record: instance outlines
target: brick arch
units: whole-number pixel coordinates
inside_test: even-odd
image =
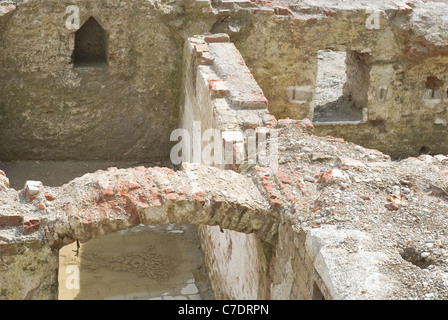
[[[60,248],[77,240],[82,243],[94,238],[139,225],[186,223],[208,225],[218,225],[222,228],[245,233],[257,233],[264,241],[272,242],[276,234],[278,217],[269,203],[260,192],[252,179],[236,172],[198,165],[184,163],[179,171],[161,167],[148,168],[142,167],[123,169],[110,168],[106,171],[100,171],[85,175],[55,190],[52,208],[56,208],[57,216],[53,223],[44,225],[46,237],[52,248]]]

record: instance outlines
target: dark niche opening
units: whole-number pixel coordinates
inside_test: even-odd
[[[368,91],[370,79],[370,68],[368,65],[369,54],[365,53],[361,53],[354,51],[340,52],[327,49],[318,51],[318,70],[316,82],[315,97],[315,106],[313,119],[314,123],[360,122],[363,120],[363,111],[367,108],[368,100]]]
[[[107,64],[106,49],[107,49],[106,32],[94,17],[90,17],[75,34],[75,47],[73,55],[74,68],[84,67],[106,68]]]

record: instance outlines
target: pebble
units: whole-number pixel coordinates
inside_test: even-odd
[[[429,294],[425,294],[425,299],[429,300],[434,299],[435,295],[434,293],[427,293]]]
[[[198,289],[194,283],[190,283],[185,287],[181,289],[181,294],[185,295],[186,294],[196,294],[198,293]]]
[[[402,188],[403,193],[408,194],[412,191],[410,189],[405,187],[406,188]]]
[[[301,151],[306,152],[312,152],[312,149],[308,147],[303,147],[301,150]]]
[[[312,177],[308,175],[305,175],[304,178],[305,181],[310,182],[315,182],[315,179]]]
[[[353,149],[356,151],[361,152],[359,153],[364,153],[365,151],[365,149],[363,147],[359,146],[355,146]]]

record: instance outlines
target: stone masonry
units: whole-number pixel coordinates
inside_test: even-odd
[[[141,225],[187,223],[199,225],[199,235],[210,282],[217,299],[448,299],[447,183],[448,161],[445,139],[446,55],[447,39],[442,32],[447,24],[442,15],[448,5],[438,1],[377,1],[367,7],[356,0],[346,4],[336,0],[290,1],[112,1],[107,5],[80,0],[81,26],[91,15],[106,32],[106,65],[77,69],[72,60],[76,30],[65,29],[65,8],[70,2],[32,0],[0,2],[0,136],[0,160],[25,159],[119,158],[140,160],[147,157],[167,159],[173,144],[170,133],[177,125],[192,136],[199,130],[217,129],[219,145],[231,145],[232,164],[205,163],[196,153],[195,142],[187,147],[193,157],[184,160],[176,170],[162,167],[111,168],[83,175],[59,187],[47,187],[39,181],[28,181],[21,191],[10,188],[7,173],[0,170],[0,299],[57,299],[58,249],[76,241],[83,243],[97,237]],[[317,69],[317,50],[346,51],[350,78],[344,92],[362,109],[363,118],[356,122],[312,123]],[[248,163],[248,132],[263,133],[268,139],[269,155],[275,156],[276,164]],[[417,156],[395,161],[391,156],[404,154]],[[199,140],[199,150],[207,143]]]

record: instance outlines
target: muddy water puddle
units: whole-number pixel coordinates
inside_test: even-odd
[[[78,257],[76,255],[77,247],[76,242],[60,250],[59,273],[59,300],[96,300],[107,299],[130,300],[153,299],[200,300],[213,299],[202,262],[202,253],[197,240],[196,226],[190,225],[158,225],[154,226],[141,226],[94,239],[80,245]],[[79,274],[75,273],[79,267]]]
[[[93,239],[80,245],[78,251],[76,243],[63,247],[59,255],[59,300],[100,300],[105,299],[128,300],[157,299],[170,300],[205,300],[214,299],[205,271],[196,226],[187,224],[172,224],[168,225],[141,226]],[[110,162],[100,161],[20,161],[16,162],[0,162],[0,169],[4,171],[10,180],[10,187],[18,190],[22,189],[27,180],[37,180],[48,186],[60,186],[75,178],[100,169],[105,170],[109,167],[127,168],[137,166],[163,166],[163,163]]]

